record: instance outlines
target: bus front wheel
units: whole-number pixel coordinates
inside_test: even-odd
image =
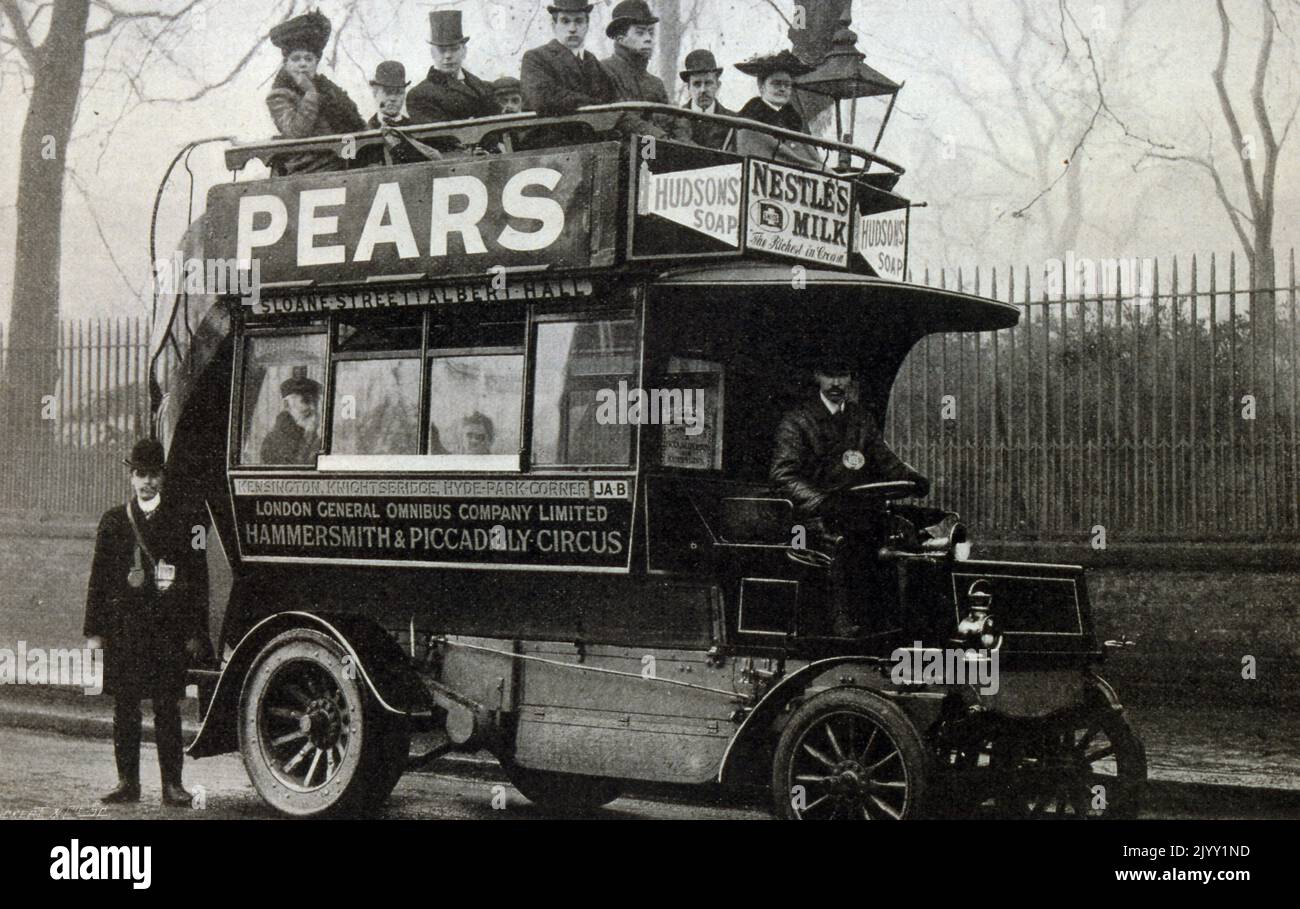
[[[796,709],[781,733],[773,760],[773,794],[776,815],[785,819],[900,819],[916,816],[923,801],[928,774],[926,752],[915,727],[899,709],[874,694],[853,688],[815,695]]]

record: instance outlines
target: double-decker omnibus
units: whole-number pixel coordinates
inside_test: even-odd
[[[831,349],[853,360],[860,403],[883,415],[899,365],[929,333],[993,331],[1015,325],[1018,310],[1000,302],[905,283],[909,201],[895,192],[903,168],[859,147],[674,108],[622,104],[546,119],[529,114],[414,128],[413,136],[455,150],[428,162],[217,184],[185,241],[184,257],[255,264],[259,279],[247,293],[175,294],[155,336],[154,404],[172,479],[206,500],[235,581],[216,625],[220,670],[196,671],[204,717],[191,757],[239,751],[259,795],[288,816],[351,812],[384,802],[403,772],[453,750],[490,751],[522,794],[553,811],[588,810],[616,798],[630,782],[769,787],[776,815],[794,818],[904,818],[950,806],[1065,817],[1134,816],[1146,773],[1143,749],[1096,666],[1100,659],[1081,567],[975,560],[956,516],[922,529],[894,501],[916,494],[915,484],[864,482],[840,493],[885,517],[864,525],[841,582],[806,541],[796,512],[767,479],[779,419],[805,393],[808,358]],[[713,119],[767,138],[745,154],[621,135],[617,121],[629,110]],[[232,171],[291,152],[339,153],[384,140],[378,133],[234,146],[225,155]],[[860,635],[837,637],[830,619],[836,589],[864,617]],[[781,150],[800,143],[799,165]]]

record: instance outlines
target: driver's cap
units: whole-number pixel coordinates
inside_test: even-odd
[[[811,358],[809,365],[813,372],[828,376],[851,375],[856,374],[856,365],[852,358],[845,354],[833,352],[822,352]]]

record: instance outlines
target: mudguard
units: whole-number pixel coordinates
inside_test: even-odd
[[[854,656],[839,656],[812,662],[786,677],[764,695],[745,718],[728,745],[718,771],[718,782],[724,784],[736,782],[741,770],[748,762],[750,748],[770,729],[781,712],[796,698],[802,695],[820,679],[835,671],[850,667],[858,669],[850,680],[842,681],[837,677],[833,684],[846,684],[877,691],[885,691],[891,687],[889,679],[889,661],[878,657]]]
[[[389,634],[367,619],[357,616],[290,611],[276,614],[261,621],[246,633],[227,662],[208,705],[198,734],[186,749],[194,759],[235,751],[238,747],[238,703],[246,676],[267,643],[282,632],[297,628],[310,628],[330,635],[346,650],[378,705],[389,713],[407,715],[432,710],[432,703],[427,692],[409,663],[409,659]]]

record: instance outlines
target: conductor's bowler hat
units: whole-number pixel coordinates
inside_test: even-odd
[[[461,10],[437,10],[430,13],[431,36],[429,43],[436,46],[448,46],[468,43],[469,38],[463,34],[462,14]]]
[[[162,473],[165,462],[165,456],[162,444],[157,439],[148,438],[138,440],[133,446],[130,456],[122,461],[134,470],[151,473]]]
[[[410,83],[406,78],[404,65],[400,62],[391,60],[378,63],[374,76],[370,81],[370,86],[379,86],[392,89],[402,89],[408,87]]]
[[[682,81],[689,82],[691,75],[714,73],[721,75],[723,70],[718,65],[712,52],[707,50],[694,50],[687,54],[684,63],[684,69],[679,73]]]

